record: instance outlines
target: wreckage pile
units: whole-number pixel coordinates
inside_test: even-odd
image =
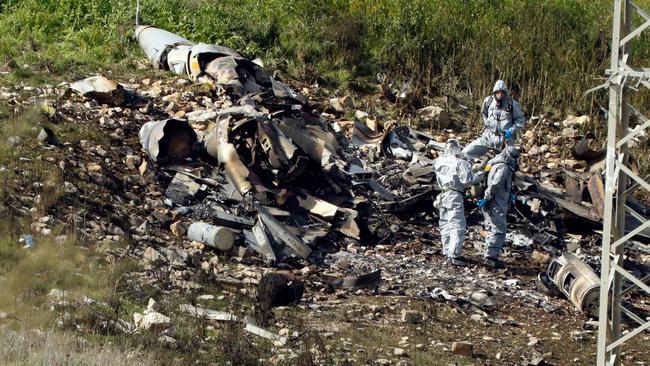
[[[358,110],[353,121],[337,119],[331,113],[319,113],[306,96],[276,79],[260,60],[248,60],[230,48],[196,43],[157,28],[139,26],[135,36],[155,68],[169,70],[209,86],[209,90],[196,93],[163,92],[159,81],[141,95],[99,75],[73,84],[71,88],[103,104],[137,109],[140,143],[154,165],[143,160],[140,171],[143,175],[152,169],[164,195],[164,203],[172,212],[171,230],[221,251],[227,251],[235,246],[252,248],[264,262],[280,267],[311,268],[308,264],[345,268],[346,275],[358,275],[331,280],[337,287],[377,289],[384,268],[392,276],[398,274],[401,264],[390,270],[381,264],[349,266],[335,264],[341,262],[356,262],[365,254],[354,251],[353,259],[335,255],[338,249],[377,246],[377,253],[385,252],[387,244],[412,242],[440,245],[430,225],[435,221],[432,202],[436,194],[431,163],[443,146],[440,140],[409,127],[377,122]],[[591,149],[588,136],[577,142],[572,150],[574,170],[554,166],[532,173],[530,167],[532,160],[543,158],[549,147],[532,146],[522,152],[526,161],[516,179],[516,198],[509,222],[514,223],[508,240],[516,249],[523,241],[528,255],[535,250],[556,257],[566,251],[577,252],[579,257],[565,257],[538,278],[540,289],[554,295],[576,296],[575,305],[583,311],[592,312],[596,306],[592,276],[578,293],[571,288],[572,283],[560,284],[575,267],[586,273],[586,267],[572,264],[583,259],[598,271],[598,247],[588,234],[599,228],[603,210],[602,151]],[[333,98],[325,109],[340,116],[351,103],[349,98]],[[428,108],[426,113],[441,123],[449,119],[444,110]],[[640,201],[630,198],[628,203],[644,216],[650,212]],[[148,97],[159,98],[162,93],[164,109],[159,111]],[[416,280],[413,293],[432,294]],[[631,231],[640,224],[639,218],[631,217],[626,228]],[[468,195],[467,214],[471,217],[478,217]],[[642,276],[649,271],[642,265],[631,269]],[[138,127],[130,125],[120,130],[127,134]],[[532,144],[535,137],[528,132],[524,140]],[[482,238],[470,235],[477,244]]]
[[[222,105],[193,110],[185,115],[186,119],[169,119],[145,123],[139,134],[143,148],[158,166],[175,173],[166,190],[166,203],[196,221],[188,230],[188,237],[227,251],[238,239],[272,262],[291,257],[308,258],[314,248],[327,241],[335,246],[344,238],[379,243],[387,240],[399,229],[386,219],[384,211],[390,202],[395,213],[412,203],[421,204],[431,197],[432,191],[426,187],[431,177],[430,168],[423,168],[429,176],[419,182],[427,183],[414,197],[398,202],[397,196],[375,180],[380,174],[359,157],[358,146],[374,148],[375,155],[382,153],[410,160],[414,148],[411,138],[420,139],[418,149],[425,150],[427,137],[404,127],[390,128],[378,133],[359,121],[347,126],[328,122],[311,110],[306,97],[274,78],[259,60],[251,61],[224,47],[194,43],[159,29],[140,26],[135,35],[154,66],[187,75],[193,79],[206,79],[215,84]],[[424,173],[412,168],[407,174],[407,180],[415,184]],[[351,141],[342,132],[346,126],[350,130]]]

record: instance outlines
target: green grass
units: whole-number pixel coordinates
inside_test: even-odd
[[[141,23],[154,25],[180,34],[191,40],[216,43],[235,48],[248,57],[262,56],[272,67],[304,80],[342,88],[358,85],[358,80],[373,80],[376,73],[385,73],[400,82],[412,81],[414,103],[428,96],[464,91],[477,100],[489,91],[494,81],[499,78],[521,86],[521,99],[527,110],[555,109],[562,112],[590,113],[599,105],[606,105],[604,95],[584,97],[582,92],[600,83],[593,78],[603,75],[608,64],[612,11],[611,0],[507,0],[501,1],[391,0],[376,1],[358,0],[295,1],[271,0],[266,1],[142,0]],[[95,72],[114,72],[133,76],[146,60],[132,37],[136,1],[111,0],[90,2],[75,0],[8,0],[2,4],[0,22],[0,69],[10,70],[10,80],[17,81],[26,78],[79,77]],[[650,44],[646,36],[635,42],[635,59],[640,66],[650,64]],[[650,6],[650,0],[641,0],[639,5]]]
[[[63,333],[31,331],[25,331],[19,332],[0,328],[0,363],[7,366],[32,365],[75,365],[84,366],[109,364],[118,366],[137,365],[154,365],[153,356],[138,349],[120,349],[114,346],[103,346],[89,345],[87,341],[80,339],[73,334]]]

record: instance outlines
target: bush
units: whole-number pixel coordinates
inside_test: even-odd
[[[416,0],[325,0],[321,1],[299,0],[236,1],[174,0],[165,1],[141,0],[141,23],[154,25],[182,35],[191,40],[216,43],[235,48],[248,57],[263,57],[273,67],[299,78],[339,86],[358,78],[369,78],[379,72],[387,74],[399,82],[413,80],[418,95],[445,94],[460,88],[477,99],[489,92],[494,81],[499,78],[521,86],[523,104],[529,111],[553,108],[563,112],[588,112],[593,109],[592,98],[585,98],[582,92],[600,83],[595,77],[601,77],[608,66],[612,11],[611,1],[601,0],[497,0],[481,1]],[[25,62],[38,71],[61,73],[98,71],[102,68],[128,72],[144,57],[131,37],[134,23],[135,0],[126,5],[124,1],[85,2],[77,0],[9,0],[2,5],[0,25],[5,31],[0,38],[0,66],[12,67],[17,74]],[[645,37],[636,42],[635,58],[640,66],[650,64],[649,45]],[[605,95],[595,99],[598,105],[606,105]],[[641,0],[641,6],[650,5],[650,0]]]

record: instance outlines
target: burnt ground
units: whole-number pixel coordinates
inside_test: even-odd
[[[166,114],[159,108],[144,114],[138,108],[98,106],[94,101],[64,93],[65,88],[6,88],[15,95],[3,101],[12,128],[22,138],[3,159],[3,215],[8,223],[12,240],[25,233],[33,233],[36,251],[50,243],[52,237],[67,237],[98,265],[83,275],[104,274],[112,265],[121,264],[119,276],[109,276],[108,290],[77,285],[75,292],[94,299],[51,306],[52,299],[33,306],[36,311],[52,312],[55,326],[94,341],[127,344],[158,355],[162,364],[250,364],[255,362],[278,364],[411,364],[415,365],[524,364],[589,365],[595,362],[597,323],[574,308],[566,299],[549,297],[536,290],[534,278],[545,268],[551,255],[533,256],[536,246],[509,244],[504,255],[508,270],[492,272],[479,264],[482,238],[479,225],[471,227],[464,249],[473,264],[465,269],[444,265],[434,216],[423,214],[413,219],[407,230],[420,230],[411,239],[376,245],[342,242],[316,253],[314,263],[289,266],[285,269],[306,284],[306,293],[298,305],[276,308],[262,320],[266,329],[289,338],[284,346],[249,334],[224,323],[192,319],[178,310],[178,304],[188,303],[241,315],[254,315],[256,285],[264,273],[276,271],[239,245],[224,254],[189,241],[169,230],[175,215],[161,203],[169,179],[152,164],[142,165],[147,158],[141,149],[137,134],[142,123]],[[157,300],[160,312],[170,317],[175,325],[174,344],[161,342],[157,335],[141,331],[124,333],[113,325],[118,318],[131,323],[135,312],[142,312],[150,298]],[[329,286],[326,275],[364,273],[381,268],[383,280],[377,289],[344,290]],[[650,363],[647,347],[650,336],[643,334],[624,348],[623,365],[642,365]],[[15,301],[3,318],[15,326],[31,315],[14,308],[33,288],[12,288]],[[44,147],[35,138],[42,125],[52,128],[60,144]],[[461,356],[451,352],[453,342],[472,342],[474,356]],[[163,80],[162,88],[170,91],[150,96],[158,102],[180,87],[175,80]],[[584,252],[597,253],[596,240],[581,240]],[[64,287],[67,282],[55,282],[35,291],[46,295],[51,288]],[[412,310],[418,319],[412,325],[403,321],[404,310]],[[199,96],[207,91],[183,85],[184,92]],[[640,298],[637,307],[648,310],[647,299]],[[480,293],[473,306],[462,301]],[[638,255],[639,261],[648,265],[648,255]],[[28,128],[15,128],[22,123]]]

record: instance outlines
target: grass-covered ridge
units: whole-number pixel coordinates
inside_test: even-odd
[[[141,22],[177,32],[190,39],[230,46],[249,56],[260,56],[273,66],[301,79],[345,86],[353,80],[374,78],[377,73],[384,73],[403,82],[411,80],[416,89],[415,99],[422,95],[441,94],[460,89],[476,96],[485,94],[495,79],[500,78],[522,86],[522,101],[528,110],[550,108],[587,113],[592,107],[591,97],[585,98],[581,93],[599,83],[594,77],[602,76],[608,64],[611,32],[612,2],[604,0],[502,0],[498,1],[394,0],[255,1],[141,0]],[[132,38],[136,0],[81,1],[77,0],[8,0],[3,3],[0,21],[0,68],[10,68],[19,75],[43,72],[58,74],[117,69],[123,72],[134,69],[136,61],[143,57]],[[641,65],[650,65],[649,44],[645,36],[637,41],[635,59]],[[650,1],[641,0],[641,6],[649,5]]]

